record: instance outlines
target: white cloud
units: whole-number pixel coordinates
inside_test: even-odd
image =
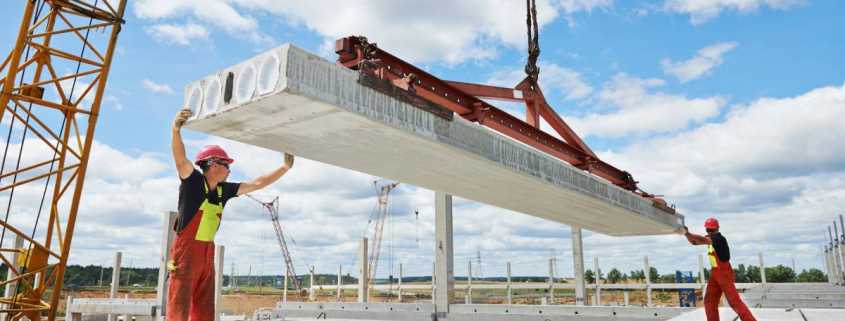
[[[194,39],[207,39],[209,36],[207,29],[201,25],[193,23],[188,23],[184,25],[166,24],[158,24],[145,28],[145,31],[158,41],[183,46],[189,46]]]
[[[699,208],[706,207],[712,210],[750,210],[776,202],[786,202],[812,185],[822,186],[840,179],[831,173],[845,174],[845,145],[839,143],[845,132],[841,122],[845,114],[845,85],[819,88],[795,97],[785,98],[762,98],[745,105],[734,106],[724,121],[705,125],[672,137],[659,138],[635,144],[617,153],[607,152],[605,157],[608,161],[637,175],[646,187],[658,193],[669,193],[676,199],[686,200],[684,206]]]
[[[609,8],[613,6],[613,0],[558,0],[557,3],[563,9],[565,13],[570,14],[580,11],[590,12],[594,9],[599,8]]]
[[[723,55],[728,52],[736,48],[738,44],[735,42],[722,42],[700,49],[695,57],[685,61],[675,62],[669,59],[665,59],[661,60],[661,65],[665,74],[671,75],[679,79],[682,84],[702,77],[711,74],[713,69],[723,63]]]
[[[229,31],[244,31],[256,29],[257,25],[255,20],[248,16],[244,16],[233,7],[228,0],[139,0],[134,2],[135,15],[140,18],[153,20],[185,16],[186,13],[194,16],[206,22],[215,24],[219,28]]]
[[[166,94],[171,95],[175,93],[173,89],[169,85],[163,84],[159,84],[151,80],[147,79],[143,79],[141,82],[143,87],[153,93],[160,94]]]
[[[761,7],[768,7],[779,10],[785,10],[798,5],[806,3],[806,0],[666,0],[663,7],[666,11],[686,14],[690,14],[690,22],[694,25],[702,24],[718,16],[722,11],[733,10],[743,13],[749,13],[757,11]]]
[[[289,24],[303,26],[324,37],[324,43],[332,44],[338,38],[353,35],[363,35],[387,50],[413,62],[444,61],[450,65],[469,60],[480,60],[494,58],[500,45],[521,49],[526,46],[525,31],[525,2],[501,0],[492,2],[483,0],[451,1],[441,0],[421,2],[371,0],[367,1],[343,2],[325,0],[313,1],[227,0],[142,0],[135,3],[135,13],[138,18],[153,20],[181,17],[186,14],[231,33],[253,33],[248,37],[258,44],[265,44],[267,36],[260,33],[257,20],[241,12],[265,12],[281,17]],[[541,0],[537,2],[538,23],[541,28],[551,22],[562,12],[568,15],[578,12],[611,7],[612,0]]]
[[[631,76],[622,73],[614,76],[597,95],[599,105],[608,106],[608,110],[596,110],[584,116],[571,116],[566,118],[575,130],[583,137],[591,136],[616,137],[631,134],[646,134],[675,132],[694,124],[699,124],[718,115],[721,107],[726,103],[722,97],[691,98],[681,95],[667,94],[653,89],[665,85],[665,81],[658,79],[644,79]]]
[[[540,69],[539,82],[547,95],[554,91],[558,91],[562,93],[566,99],[574,100],[587,98],[593,91],[593,87],[583,80],[580,73],[569,68],[545,61],[540,61],[538,65]],[[524,72],[521,68],[504,71],[494,73],[486,82],[492,85],[508,87],[512,87],[525,78]]]

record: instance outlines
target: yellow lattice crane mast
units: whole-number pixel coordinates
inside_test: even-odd
[[[18,35],[12,51],[0,64],[0,136],[3,152],[0,168],[0,261],[9,268],[10,278],[0,282],[0,288],[8,286],[5,296],[0,299],[0,312],[4,312],[8,320],[39,320],[46,315],[49,321],[54,321],[59,300],[96,125],[118,36],[123,22],[126,0],[26,0]],[[16,245],[11,239],[22,240],[22,246]]]

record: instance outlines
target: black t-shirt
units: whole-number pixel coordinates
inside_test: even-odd
[[[710,235],[711,242],[714,249],[719,260],[723,262],[728,262],[730,259],[730,254],[729,247],[727,241],[724,236],[719,233],[715,233],[717,234]]]
[[[199,171],[195,169],[186,179],[181,179],[181,183],[179,188],[178,209],[178,214],[177,221],[174,227],[175,231],[180,232],[189,224],[206,198],[207,197],[210,203],[225,206],[226,202],[233,197],[237,197],[237,192],[241,183],[221,182],[218,184],[222,189],[222,200],[219,200],[217,189],[210,189],[206,195],[204,185],[206,185],[205,176]]]

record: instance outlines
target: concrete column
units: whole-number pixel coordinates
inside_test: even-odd
[[[764,287],[767,283],[766,278],[765,267],[763,259],[762,252],[758,252],[759,265],[761,276],[761,281]]]
[[[840,280],[840,284],[845,284],[845,253],[843,253],[843,246],[842,244],[845,240],[840,233],[839,228],[837,228],[836,222],[834,219],[833,223],[834,227],[834,231],[835,255],[838,259],[839,263],[839,269],[837,273]],[[845,234],[845,226],[840,224],[843,234]],[[842,218],[840,215],[840,219]]]
[[[309,271],[310,282],[309,283],[309,301],[315,301],[316,299],[316,294],[317,288],[315,284],[315,267],[311,264]]]
[[[169,282],[167,264],[170,252],[175,235],[173,228],[178,215],[178,212],[168,211],[163,213],[162,218],[163,225],[162,226],[161,253],[159,261],[159,267],[156,297],[156,304],[158,308],[156,312],[156,320],[163,320],[161,317],[166,315],[166,308],[168,284]]]
[[[549,261],[549,280],[548,278],[549,286],[549,304],[552,305],[554,304],[554,258],[550,258]]]
[[[830,230],[830,225],[827,228],[827,234],[830,246],[828,252],[830,256],[830,263],[831,271],[833,271],[832,275],[834,284],[842,284],[842,280],[839,279],[840,275],[839,271],[842,271],[842,267],[839,263],[839,256],[835,241],[833,237],[833,234]]]
[[[113,269],[112,277],[112,281],[110,291],[110,295],[109,297],[113,299],[116,298],[119,289],[120,275],[122,252],[117,252],[115,253]],[[116,316],[110,313],[107,318],[108,321],[114,321]]]
[[[65,314],[66,312],[65,320],[68,321],[77,321],[81,320],[81,313],[74,313],[70,312],[71,310],[71,306],[73,301],[73,297],[69,294],[66,299],[66,303]],[[3,313],[3,320],[7,320],[5,318],[5,313]],[[5,297],[9,297],[8,295]],[[13,261],[14,262],[17,260]]]
[[[644,273],[646,284],[646,286],[647,306],[652,306],[652,291],[651,286],[650,271],[650,267],[649,263],[648,256],[644,256],[644,269],[645,267]]]
[[[512,304],[512,293],[511,272],[511,263],[507,262],[506,268],[507,272],[506,286],[507,298],[507,304]]]
[[[337,270],[337,283],[336,292],[337,300],[338,302],[342,302],[342,267],[339,263]]]
[[[4,297],[9,298],[13,297],[16,293],[17,282],[11,282],[7,283],[4,291]],[[23,247],[23,239],[20,235],[16,235],[14,241],[14,248],[19,249]],[[19,252],[13,252],[11,262],[16,265],[19,257]],[[11,270],[13,269],[8,269],[7,276],[7,280],[14,279],[17,275]]]
[[[623,291],[624,301],[624,306],[629,306],[629,291],[625,290]]]
[[[403,275],[403,264],[399,262],[399,269],[398,288],[398,302],[401,303],[403,302],[402,283]]]
[[[584,277],[584,270],[583,249],[581,228],[573,226],[571,229],[572,251],[573,259],[573,266],[575,281],[575,301],[577,306],[583,306],[585,303],[585,297],[586,291]]]
[[[593,304],[595,306],[601,306],[601,290],[600,286],[601,272],[599,265],[599,261],[598,257],[594,257],[594,269],[595,279],[594,277],[595,283],[595,296]]]
[[[369,273],[367,264],[368,252],[367,254],[368,244],[368,240],[365,236],[361,241],[359,256],[358,260],[359,264],[358,300],[358,303],[366,303],[368,300],[368,273]]]
[[[432,268],[431,287],[431,292],[432,302],[436,302],[436,265],[433,261],[432,264]]]
[[[823,254],[825,266],[825,271],[828,277],[828,283],[834,283],[833,278],[833,270],[830,263],[830,257],[827,245],[823,245]]]
[[[837,254],[842,264],[839,271],[837,271],[840,279],[841,280],[845,281],[845,219],[843,219],[843,215],[840,214],[839,217],[840,218],[839,231],[837,232],[838,236],[837,248],[838,248]],[[845,284],[844,282],[840,284]],[[835,227],[835,220],[834,225]]]
[[[435,253],[435,278],[436,282],[435,289],[436,292],[435,309],[438,318],[445,318],[449,311],[449,306],[454,296],[454,270],[453,261],[454,257],[453,244],[452,196],[443,192],[435,192],[435,234],[436,244]]]
[[[215,286],[214,301],[215,317],[215,321],[220,321],[220,316],[222,312],[222,291],[224,279],[223,278],[225,266],[225,260],[224,262],[225,252],[225,247],[222,245],[217,245],[216,247],[214,259],[215,275]]]
[[[17,282],[11,282],[6,284],[4,291],[4,298],[13,298],[17,293]],[[15,235],[14,242],[14,248],[19,249],[23,248],[23,238],[19,235]],[[17,263],[19,256],[19,252],[12,252],[11,258],[13,259],[10,262],[15,265],[15,268],[18,269]],[[17,275],[10,267],[7,271],[7,280],[17,277]],[[5,312],[0,313],[0,320],[7,320],[7,316]],[[0,304],[0,309],[4,309],[7,308],[7,304]],[[68,295],[68,300],[72,299]]]
[[[287,268],[285,268],[284,271],[283,287],[282,300],[283,303],[287,303],[289,281],[289,277]]]
[[[468,269],[467,280],[466,295],[465,304],[472,304],[472,262],[468,260]]]

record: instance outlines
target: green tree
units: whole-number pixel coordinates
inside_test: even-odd
[[[637,281],[643,281],[644,279],[644,275],[643,270],[634,270],[630,271],[630,278]]]
[[[613,283],[618,283],[623,277],[623,276],[619,270],[615,268],[613,268],[608,272],[607,277],[608,282]]]
[[[760,269],[758,266],[750,265],[747,268],[747,280],[746,282],[756,283],[760,283],[762,281],[761,276]]]
[[[796,278],[795,272],[789,267],[784,266],[780,264],[774,267],[767,267],[765,270],[766,274],[767,282],[783,283],[788,282],[795,282]]]
[[[735,282],[740,283],[748,283],[749,281],[747,272],[746,268],[744,264],[739,264],[734,270]]]
[[[658,281],[660,276],[657,269],[654,267],[650,267],[649,275],[649,279],[653,282],[654,282]]]
[[[828,278],[820,269],[812,268],[808,270],[804,270],[799,274],[797,278],[798,282],[828,282]]]
[[[595,281],[595,277],[593,271],[589,269],[587,269],[584,274],[584,278],[587,284],[588,283],[594,283]]]

